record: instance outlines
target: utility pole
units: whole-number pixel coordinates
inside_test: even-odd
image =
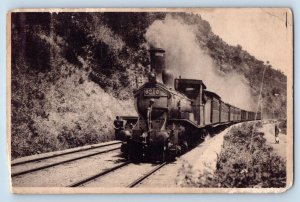
[[[275,98],[275,101],[279,100],[276,98],[279,96],[279,92],[276,92],[273,94]],[[276,103],[275,104],[275,105],[273,109],[273,119],[275,119],[276,115],[275,113]]]
[[[257,103],[256,111],[255,115],[255,119],[253,120],[255,120],[257,119],[257,115],[259,108],[260,103],[262,99],[262,94],[264,81],[264,77],[267,65],[264,65],[264,67],[262,77],[261,84],[260,88],[259,95]],[[249,145],[250,150],[249,148],[250,154],[251,152],[253,142],[253,138],[255,127],[256,126],[255,122],[254,123],[251,134],[250,147]],[[268,60],[267,63],[269,63]]]
[[[261,96],[261,111],[260,109],[261,113],[261,120],[263,120],[263,98]]]

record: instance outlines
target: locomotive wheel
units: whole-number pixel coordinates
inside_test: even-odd
[[[175,161],[177,154],[178,153],[174,151],[172,152],[168,146],[168,140],[165,144],[162,155],[162,162],[170,162]]]
[[[165,141],[163,145],[162,144],[161,153],[160,157],[161,155],[160,161],[163,162],[169,161],[170,157],[168,149],[168,141]]]
[[[121,146],[122,157],[123,157],[127,160],[129,160],[130,155],[129,154],[128,145],[126,142],[124,145],[124,142]]]
[[[127,159],[135,162],[140,161],[143,157],[142,153],[143,154],[142,148],[141,146],[137,144],[131,143],[130,146]]]
[[[162,153],[162,162],[166,162],[167,158],[168,155],[166,150],[164,149]]]
[[[186,153],[188,150],[188,145],[187,141],[183,141],[182,145],[181,146],[181,154]]]
[[[168,152],[167,153],[168,149],[168,146],[166,142],[164,142],[163,146],[162,144],[160,149],[161,151],[161,155],[159,155],[161,159],[160,160],[161,162],[165,162],[167,160]]]
[[[204,141],[206,137],[207,135],[208,137],[208,132],[205,128],[202,132],[201,130],[201,140],[203,140]]]

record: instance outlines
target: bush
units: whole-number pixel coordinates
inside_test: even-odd
[[[267,145],[263,133],[255,131],[253,137],[253,143],[251,153],[250,148],[251,133],[253,128],[253,124],[245,123],[238,127],[233,127],[224,137],[224,141],[220,155],[218,157],[216,165],[216,170],[207,172],[205,170],[210,168],[208,167],[203,168],[204,172],[197,172],[189,165],[184,164],[181,170],[185,177],[182,185],[189,187],[204,187],[237,188],[257,188],[286,187],[286,163],[283,159],[272,152],[273,148]]]
[[[279,127],[281,131],[281,133],[286,135],[287,131],[287,120],[285,119],[283,120],[279,120]]]
[[[272,152],[273,148],[266,144],[266,140],[263,133],[255,131],[253,137],[253,145],[250,153],[250,147],[252,124],[244,124],[240,127],[232,130],[224,136],[224,145],[218,160],[214,179],[211,184],[221,187],[234,187],[238,188],[255,187],[286,187],[286,163],[283,159]]]

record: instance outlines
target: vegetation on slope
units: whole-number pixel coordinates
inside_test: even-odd
[[[255,131],[253,135],[253,143],[250,153],[250,146],[251,134],[253,126],[252,124],[243,124],[242,126],[234,128],[230,133],[224,136],[224,142],[223,149],[217,163],[217,170],[215,174],[219,186],[224,187],[255,187],[259,188],[264,187],[286,187],[286,161],[279,156],[274,152],[272,152],[273,148],[266,144],[266,140],[263,133]]]
[[[274,152],[272,147],[267,144],[263,133],[255,130],[253,134],[253,139],[252,146],[250,151],[251,134],[253,129],[253,124],[245,123],[240,126],[232,128],[224,137],[224,141],[221,152],[217,160],[216,169],[213,174],[209,174],[203,173],[197,176],[192,172],[190,167],[186,172],[185,182],[184,186],[191,187],[211,187],[234,188],[271,188],[275,187],[277,188],[286,186],[286,160],[281,157]],[[257,128],[262,124],[258,122],[256,128]]]

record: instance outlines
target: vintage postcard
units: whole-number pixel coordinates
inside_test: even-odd
[[[9,166],[11,171],[11,189],[13,193],[186,193],[279,193],[288,190],[293,185],[293,14],[289,8],[146,8],[120,9],[19,9],[10,11],[7,16],[7,113]]]

